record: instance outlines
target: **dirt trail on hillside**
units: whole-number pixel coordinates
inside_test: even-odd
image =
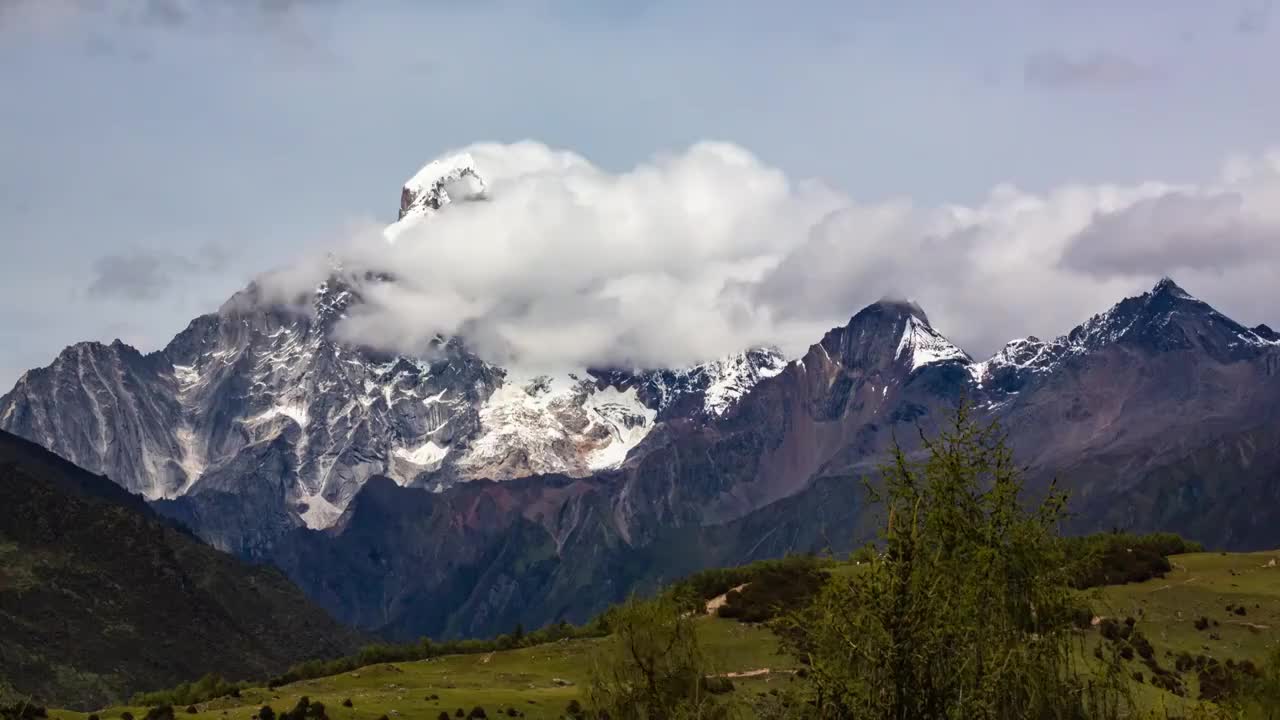
[[[715,615],[719,608],[724,606],[727,602],[727,597],[728,593],[724,593],[706,602],[706,614],[711,615]],[[745,583],[733,588],[728,592],[741,592],[750,583]]]

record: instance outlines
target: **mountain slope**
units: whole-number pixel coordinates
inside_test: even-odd
[[[275,569],[245,566],[156,516],[142,501],[105,478],[91,474],[26,441],[0,431],[0,583],[0,675],[20,692],[63,705],[97,707],[139,691],[193,680],[210,671],[234,678],[260,678],[303,659],[349,652],[357,638],[313,605]]]
[[[256,285],[234,296],[217,313],[197,318],[163,350],[145,356],[125,344],[81,343],[66,350],[48,367],[28,372],[0,402],[0,428],[32,440],[94,472],[103,472],[181,519],[215,546],[251,557],[261,557],[276,538],[299,526],[320,529],[332,526],[368,478],[382,474],[400,484],[439,489],[476,477],[501,480],[552,472],[581,476],[620,465],[661,419],[724,413],[756,382],[778,371],[783,362],[775,350],[756,349],[686,370],[648,372],[580,370],[553,375],[526,375],[481,361],[457,339],[437,341],[420,356],[393,356],[343,344],[331,336],[334,323],[361,300],[356,286],[381,279],[343,275],[337,269],[330,280],[294,304],[280,305],[262,297]],[[239,512],[244,498],[252,498],[253,516]]]
[[[338,324],[395,277],[334,266],[327,280],[293,298],[278,298],[255,283],[215,312],[196,319],[164,349],[146,356],[120,343],[73,345],[46,368],[29,371],[0,402],[0,428],[26,437],[141,494],[218,548],[279,565],[314,598],[341,618],[393,635],[494,633],[566,617],[578,620],[670,569],[739,562],[793,549],[839,546],[866,531],[860,486],[896,439],[909,451],[965,397],[983,420],[999,420],[1037,485],[1057,479],[1073,493],[1076,530],[1118,527],[1179,531],[1212,545],[1243,549],[1280,543],[1280,516],[1249,498],[1273,498],[1280,478],[1280,334],[1237,324],[1167,279],[1052,340],[1021,338],[977,362],[932,326],[922,307],[889,299],[867,306],[789,363],[776,350],[754,349],[690,368],[570,368],[545,376],[497,366],[473,354],[465,337],[437,337],[419,352],[393,355],[344,341]],[[387,243],[457,204],[492,192],[472,158],[462,155],[431,163],[402,187],[399,219],[384,233]],[[815,515],[846,520],[845,526],[813,521]]]
[[[1056,479],[1072,493],[1076,532],[1121,528],[1178,531],[1216,547],[1251,548],[1280,544],[1280,504],[1265,502],[1280,493],[1280,349],[1165,282],[1048,344],[1028,338],[984,362],[973,362],[934,332],[920,309],[905,303],[876,303],[828,334],[802,358],[759,382],[729,412],[705,421],[677,418],[659,425],[646,441],[646,452],[617,470],[577,479],[553,476],[461,485],[432,497],[385,482],[366,486],[339,527],[326,534],[295,532],[276,547],[272,559],[336,614],[393,636],[491,634],[562,618],[580,620],[632,590],[705,567],[731,565],[793,552],[849,549],[870,538],[873,513],[863,490],[895,438],[911,451],[918,447],[918,428],[932,430],[965,395],[984,419],[1002,421],[1036,485]],[[341,568],[339,581],[314,575],[319,567]]]

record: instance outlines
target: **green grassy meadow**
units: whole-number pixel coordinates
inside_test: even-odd
[[[468,713],[476,706],[482,706],[491,719],[513,708],[528,718],[560,718],[571,700],[580,697],[589,679],[593,655],[608,639],[577,639],[489,654],[457,655],[416,662],[371,665],[349,673],[295,683],[273,689],[259,688],[243,691],[240,698],[225,697],[197,705],[195,714],[185,714],[185,708],[174,708],[179,718],[195,720],[250,720],[264,704],[278,712],[291,709],[302,695],[323,703],[331,720],[375,720],[379,717],[435,720],[443,710],[453,717],[459,708]],[[739,693],[758,693],[791,680],[792,659],[780,654],[776,637],[766,628],[709,617],[697,620],[700,637],[708,654],[720,673],[741,673],[769,669],[771,673],[733,679]],[[125,706],[103,709],[97,713],[103,720],[118,718],[126,711],[140,719],[146,714],[146,707]],[[89,714],[51,709],[49,717],[61,720],[84,720]],[[352,708],[342,706],[349,698]]]
[[[199,720],[251,720],[262,705],[270,705],[276,712],[291,709],[302,695],[323,703],[331,720],[429,719],[482,706],[489,718],[514,715],[530,718],[560,718],[572,699],[581,698],[589,679],[594,655],[609,642],[607,638],[570,640],[491,654],[453,655],[417,662],[369,665],[353,672],[276,687],[245,690],[239,698],[225,697],[197,705],[194,715],[175,707],[178,716]],[[1280,639],[1280,566],[1280,551],[1236,554],[1200,553],[1170,557],[1174,570],[1165,577],[1134,584],[1097,588],[1084,593],[1095,615],[1123,620],[1129,616],[1154,647],[1157,662],[1171,669],[1178,653],[1261,662]],[[720,674],[760,673],[734,677],[735,695],[746,700],[794,682],[795,660],[781,653],[777,637],[766,627],[706,616],[697,620],[702,645]],[[1182,714],[1199,697],[1195,671],[1179,675],[1187,691],[1182,698],[1144,683],[1133,682],[1134,694],[1143,707],[1158,714]],[[1096,627],[1081,634],[1081,657],[1086,667],[1092,663],[1092,647],[1104,643]],[[146,707],[113,707],[98,712],[102,720],[112,720],[127,711],[141,720]],[[85,720],[88,714],[54,710],[49,716],[58,720]],[[1137,657],[1126,666],[1126,672],[1146,670]],[[838,565],[830,570],[836,573],[858,572],[853,565]],[[1196,620],[1207,617],[1207,627],[1197,630]]]

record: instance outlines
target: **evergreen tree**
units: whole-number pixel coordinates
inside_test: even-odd
[[[974,424],[969,407],[962,403],[949,426],[933,439],[920,435],[928,459],[917,464],[897,445],[878,488],[869,485],[870,498],[885,510],[881,552],[862,554],[858,573],[833,578],[810,607],[789,618],[785,630],[791,647],[805,663],[818,717],[886,720],[1017,719],[1049,720],[1110,717],[1127,707],[1115,670],[1094,680],[1082,680],[1072,652],[1072,619],[1077,613],[1058,525],[1064,514],[1065,496],[1052,487],[1036,502],[1024,496],[1023,477],[999,428]]]

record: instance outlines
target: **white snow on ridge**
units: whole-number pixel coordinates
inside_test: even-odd
[[[200,376],[194,366],[185,366],[173,364],[174,378],[183,386],[189,386],[198,383]]]
[[[769,349],[760,354],[762,361],[760,365],[752,364],[750,353],[741,353],[697,367],[708,375],[709,385],[705,393],[704,410],[713,415],[721,415],[752,389],[760,380],[780,374],[786,367],[785,358],[777,350]]]
[[[396,448],[392,450],[392,456],[421,467],[438,467],[449,452],[450,447],[438,445],[429,440],[417,448]]]
[[[455,195],[462,199],[483,196],[487,189],[487,183],[477,171],[473,157],[466,152],[435,159],[423,167],[405,183],[402,189],[400,216],[398,221],[388,226],[384,231],[384,239],[393,243],[406,228],[416,224],[420,219],[433,215],[446,205],[455,201]]]
[[[618,466],[628,454],[655,426],[657,412],[644,406],[633,387],[621,392],[612,386],[597,390],[595,381],[586,373],[529,376],[510,372],[480,410],[480,431],[463,455],[456,460],[456,465],[467,470],[469,475],[505,480],[523,474],[560,472],[578,474]]]
[[[622,392],[611,386],[589,395],[583,406],[593,415],[596,420],[608,427],[611,440],[607,445],[591,452],[587,458],[587,466],[594,470],[612,468],[622,464],[628,453],[644,439],[653,427],[658,413],[646,406],[639,400],[635,387]]]
[[[309,420],[307,408],[299,403],[277,405],[252,418],[247,422],[255,424],[266,422],[280,416],[286,417],[292,420],[301,428],[306,429]]]
[[[910,315],[894,356],[900,359],[910,358],[912,371],[930,364],[946,361],[957,361],[969,364],[973,362],[968,355],[916,316]]]

